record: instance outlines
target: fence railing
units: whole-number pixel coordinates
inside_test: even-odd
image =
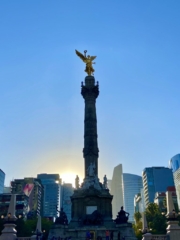
[[[146,240],[169,240],[169,237],[166,235],[153,235],[145,236],[144,234],[143,239]]]
[[[31,240],[31,237],[19,237],[15,240]]]

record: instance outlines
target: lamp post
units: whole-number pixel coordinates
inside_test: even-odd
[[[41,239],[38,237],[41,237],[41,233],[42,234],[37,228],[36,233],[36,240],[37,240]]]
[[[0,237],[0,240],[4,240],[11,239],[13,240],[17,238],[16,233],[17,232],[15,228],[16,227],[15,223],[17,219],[15,215],[16,198],[16,195],[12,193],[9,206],[8,211],[8,213],[6,217],[5,218],[3,214],[1,217],[2,220],[3,218],[4,224],[4,228]]]

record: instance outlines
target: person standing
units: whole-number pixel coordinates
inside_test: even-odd
[[[106,233],[106,240],[109,240],[109,236],[110,236],[109,230],[106,230],[105,235]]]
[[[91,235],[89,231],[89,229],[86,233],[86,240],[90,240],[91,239]]]
[[[118,232],[118,240],[120,240],[120,232]]]
[[[110,240],[113,240],[114,232],[112,230],[110,233]]]

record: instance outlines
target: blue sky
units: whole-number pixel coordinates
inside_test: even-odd
[[[116,0],[111,1],[65,0],[33,0],[29,1],[15,0],[0,2],[0,84],[1,88],[0,101],[0,167],[6,174],[6,186],[12,178],[34,177],[42,172],[65,174],[63,180],[68,181],[67,173],[71,174],[73,178],[77,173],[82,180],[84,166],[82,153],[83,145],[83,133],[84,101],[80,94],[80,85],[86,75],[84,71],[85,66],[75,54],[75,49],[82,52],[87,48],[89,55],[97,55],[95,70],[95,79],[100,83],[100,94],[97,100],[98,140],[100,152],[99,163],[99,176],[101,180],[104,174],[111,179],[114,166],[122,163],[124,172],[140,175],[145,167],[156,166],[168,166],[168,161],[171,157],[180,152],[180,113],[179,108],[180,96],[179,92],[180,86],[179,78],[180,74],[180,1]]]

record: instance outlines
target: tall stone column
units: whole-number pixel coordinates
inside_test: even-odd
[[[95,78],[92,76],[86,76],[85,79],[85,86],[83,82],[82,83],[81,93],[85,101],[85,106],[84,127],[84,145],[83,154],[85,165],[84,163],[85,170],[84,168],[85,175],[85,179],[88,175],[87,170],[91,163],[96,166],[95,167],[94,172],[97,177],[98,175],[98,151],[99,153],[97,137],[98,139],[97,132],[97,127],[96,106],[96,98],[98,97],[99,93],[99,88],[98,83],[95,83]]]

